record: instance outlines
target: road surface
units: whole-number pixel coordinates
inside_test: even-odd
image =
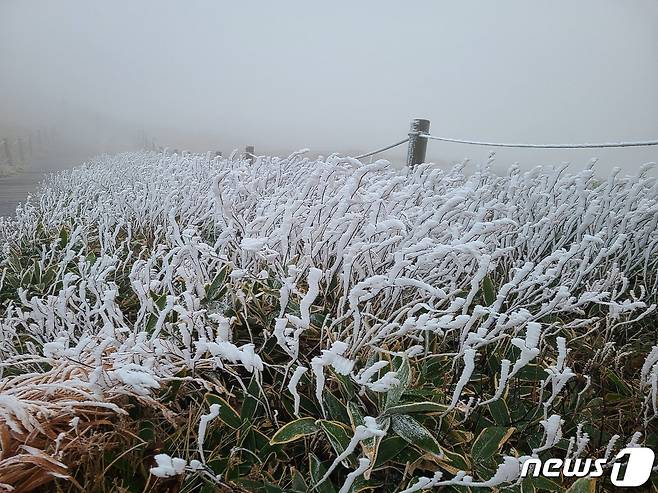
[[[9,216],[14,215],[17,205],[25,201],[28,195],[34,193],[41,181],[50,173],[75,166],[84,160],[80,158],[75,158],[54,153],[50,155],[34,159],[34,161],[22,172],[16,175],[5,177],[0,177],[0,216]]]

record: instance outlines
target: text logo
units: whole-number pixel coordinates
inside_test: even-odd
[[[565,478],[596,477],[602,476],[607,459],[567,459],[551,458],[544,461],[538,458],[534,457],[526,460],[522,466],[521,477],[527,477],[532,469],[532,475],[537,478],[540,474],[546,477],[558,477],[562,474]],[[633,487],[643,485],[650,477],[655,457],[653,450],[645,447],[623,448],[616,456],[611,471],[611,481],[615,486],[626,487]],[[622,459],[626,459],[626,468],[622,470],[623,463]]]
[[[643,484],[649,479],[652,469],[655,457],[653,450],[649,448],[640,447],[622,449],[616,456],[616,461],[613,465],[611,475],[611,481],[615,486],[630,487],[639,486]],[[623,478],[620,478],[621,472],[621,465],[618,460],[628,456],[626,468]]]

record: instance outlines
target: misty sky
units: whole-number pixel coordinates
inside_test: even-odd
[[[198,150],[217,148],[226,152],[251,142],[259,152],[285,152],[309,146],[315,152],[366,151],[405,137],[411,117],[430,118],[434,135],[509,142],[553,143],[658,139],[658,4],[657,0],[509,1],[331,1],[229,2],[213,0],[174,1],[168,0],[68,0],[62,1],[0,0],[0,126],[33,127],[49,121],[93,139],[87,120],[96,120],[98,130],[111,125],[136,132],[143,129],[161,144]],[[525,165],[571,160],[581,168],[592,156],[600,156],[603,169],[618,164],[631,173],[642,162],[658,161],[658,147],[604,151],[497,151],[498,161],[506,166],[516,159]],[[441,162],[469,157],[476,161],[485,159],[490,150],[430,141],[428,157]],[[71,125],[81,121],[84,132]],[[388,156],[404,155],[404,148]]]

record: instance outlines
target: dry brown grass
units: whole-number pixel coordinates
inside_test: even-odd
[[[127,433],[125,403],[128,398],[120,393],[94,393],[89,382],[88,368],[78,364],[66,364],[40,374],[9,376],[0,380],[0,492],[10,491],[15,493],[30,492],[42,489],[57,478],[66,479],[81,492],[85,490],[72,476],[71,470],[84,463],[91,463],[108,448],[125,445],[123,435]],[[160,407],[154,400],[139,397],[140,403],[151,406]]]

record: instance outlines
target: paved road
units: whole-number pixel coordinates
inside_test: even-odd
[[[19,203],[24,202],[28,195],[33,193],[39,184],[47,174],[63,169],[69,168],[81,163],[84,159],[54,154],[36,159],[26,170],[19,174],[7,177],[0,177],[0,216],[10,216],[14,214],[16,207]]]

